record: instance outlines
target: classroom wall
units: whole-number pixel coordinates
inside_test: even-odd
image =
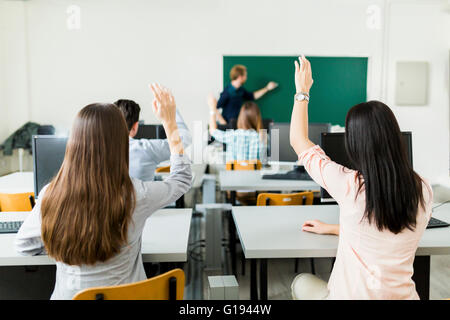
[[[393,2],[390,6],[390,32],[387,38],[388,61],[387,68],[388,72],[385,86],[387,104],[392,107],[403,129],[413,131],[414,142],[414,166],[421,169],[422,173],[427,177],[432,177],[436,180],[448,185],[448,181],[449,155],[449,64],[450,52],[450,13],[444,11],[444,1],[429,5],[424,1],[420,2],[416,1],[402,2]],[[429,74],[428,105],[423,107],[413,106],[395,106],[395,69],[397,61],[429,61]]]
[[[13,28],[7,37],[15,41],[9,51],[18,53],[7,57],[5,77],[14,79],[14,89],[7,90],[6,99],[14,109],[12,120],[28,113],[31,121],[54,124],[60,132],[68,131],[74,116],[81,107],[94,101],[113,101],[118,98],[133,98],[141,104],[143,119],[150,123],[156,121],[151,110],[151,95],[146,87],[149,82],[158,81],[173,89],[180,109],[191,129],[195,120],[208,121],[208,110],[205,102],[208,92],[220,93],[222,86],[222,55],[291,55],[296,54],[342,56],[369,56],[368,99],[383,99],[394,109],[403,130],[413,130],[415,167],[418,172],[434,181],[440,180],[447,181],[449,172],[449,127],[448,70],[449,32],[444,28],[450,15],[442,9],[442,1],[324,0],[277,0],[219,0],[164,0],[152,1],[86,0],[70,1],[34,0],[29,2],[0,1],[2,10],[7,12]],[[395,61],[406,59],[430,61],[430,104],[425,107],[396,107],[394,101]],[[367,7],[375,3],[389,17],[387,29],[371,30],[366,27]],[[81,7],[81,30],[66,29],[67,7],[75,3]],[[432,148],[430,141],[439,141],[439,147]]]

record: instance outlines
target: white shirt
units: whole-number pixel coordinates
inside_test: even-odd
[[[163,181],[151,181],[145,182],[132,178],[136,194],[136,205],[128,229],[127,242],[115,256],[104,262],[100,262],[93,265],[70,266],[62,262],[56,262],[57,269],[55,287],[51,299],[72,299],[75,294],[84,289],[95,287],[111,286],[136,282],[147,279],[143,266],[141,250],[141,238],[146,219],[152,215],[155,211],[175,201],[188,191],[191,185],[191,175],[190,160],[185,156],[174,155],[170,156],[171,164],[171,174]],[[16,237],[15,245],[18,252],[25,255],[32,255],[45,254],[45,250],[41,235],[41,202],[42,196],[40,196],[34,208],[22,225]],[[40,192],[44,194],[46,187]]]
[[[144,181],[152,181],[154,177],[154,173],[157,165],[164,161],[170,160],[170,151],[167,139],[134,139],[130,137],[129,142],[129,173],[131,177]],[[191,135],[183,119],[177,109],[176,116],[176,120],[180,137],[185,148],[190,145],[192,140]]]

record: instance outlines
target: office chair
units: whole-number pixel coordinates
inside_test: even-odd
[[[184,291],[185,277],[184,271],[180,269],[175,269],[155,277],[135,283],[113,286],[92,288],[86,289],[78,293],[74,296],[73,300],[182,300]]]
[[[259,194],[257,200],[257,206],[264,206],[271,205],[275,206],[280,205],[313,205],[314,196],[313,192],[301,192],[299,193],[285,194],[263,193]],[[315,269],[314,262],[313,258],[310,258],[311,272],[315,275]],[[294,270],[296,274],[298,271],[298,264],[299,260],[297,257],[295,260]]]

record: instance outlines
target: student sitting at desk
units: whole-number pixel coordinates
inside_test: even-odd
[[[310,62],[303,57],[299,58],[302,67],[295,60],[295,83],[297,92],[292,113],[290,137],[291,144],[308,173],[319,184],[335,199],[340,208],[340,225],[331,225],[315,220],[304,222],[303,231],[324,234],[340,235],[336,259],[328,284],[320,279],[310,274],[299,274],[292,283],[292,294],[294,299],[419,299],[412,279],[415,254],[419,242],[430,218],[433,194],[430,185],[414,172],[408,160],[406,150],[398,124],[392,111],[383,102],[371,101],[359,104],[350,109],[346,118],[345,142],[347,154],[352,163],[353,169],[346,168],[332,161],[319,146],[313,144],[308,138],[308,112],[309,90],[313,83]]]
[[[262,130],[262,120],[259,108],[256,103],[250,101],[243,104],[238,117],[236,130],[229,129],[225,131],[217,129],[216,116],[218,112],[217,107],[217,102],[213,95],[209,95],[207,100],[210,108],[210,112],[209,131],[211,136],[216,140],[222,143],[226,144],[226,161],[261,160],[265,158],[266,150],[266,143],[264,134]]]
[[[139,120],[140,108],[138,104],[131,100],[120,99],[114,103],[122,112],[125,118],[129,132],[129,158],[129,172],[131,177],[144,181],[149,181],[153,180],[157,165],[164,161],[169,160],[170,156],[170,151],[169,144],[167,139],[134,139],[139,129]],[[191,143],[191,135],[185,123],[178,110],[176,112],[176,121],[181,139],[186,149]]]
[[[226,144],[226,163],[237,161],[254,160],[266,161],[266,145],[267,145],[265,133],[262,129],[262,120],[259,108],[254,102],[249,101],[244,103],[240,110],[237,122],[237,130],[229,129],[225,131],[217,129],[216,118],[218,113],[217,106],[217,101],[211,93],[208,98],[208,104],[210,108],[210,113],[209,130],[212,137],[219,142]],[[256,192],[236,192],[237,199],[244,205],[256,204]]]
[[[41,192],[39,199],[29,217],[25,220],[16,237],[16,250],[26,255],[36,255],[46,253],[57,261],[56,282],[51,299],[70,299],[81,290],[92,287],[117,285],[146,280],[141,253],[141,238],[145,222],[151,214],[182,196],[190,188],[191,180],[190,162],[183,153],[183,147],[178,131],[176,120],[176,106],[173,96],[164,88],[155,85],[151,87],[155,97],[153,107],[155,114],[161,121],[166,132],[171,153],[171,172],[168,178],[163,181],[152,181],[144,182],[129,176],[128,169],[129,142],[127,125],[120,110],[114,104],[91,104],[81,110],[74,121],[63,164],[56,177]]]

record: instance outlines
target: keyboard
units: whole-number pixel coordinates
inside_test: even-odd
[[[432,228],[446,227],[450,226],[450,224],[448,223],[435,218],[431,217],[428,224],[427,229]]]
[[[21,226],[23,222],[24,221],[12,221],[8,222],[0,222],[0,234],[9,233],[17,233]]]
[[[262,179],[284,180],[313,180],[307,172],[299,172],[294,170],[286,173],[272,174],[267,174],[263,175]]]

